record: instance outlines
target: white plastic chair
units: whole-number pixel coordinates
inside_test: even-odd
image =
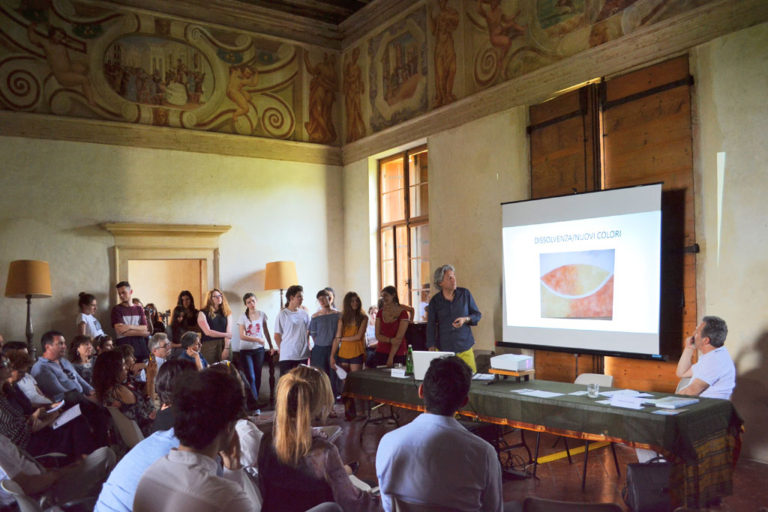
[[[119,434],[124,444],[130,449],[144,439],[144,437],[137,423],[127,417],[116,407],[108,406],[107,408],[109,411]]]
[[[25,494],[23,490],[19,484],[13,480],[7,479],[0,482],[0,486],[9,494],[13,496],[19,508],[20,512],[43,512],[43,509],[38,501],[31,497]]]

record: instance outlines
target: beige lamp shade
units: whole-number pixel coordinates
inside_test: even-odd
[[[17,260],[10,263],[5,293],[5,297],[16,298],[44,298],[52,296],[50,276],[49,263],[45,261],[29,260]]]
[[[295,263],[291,261],[275,261],[266,264],[265,279],[264,290],[286,289],[298,283]]]

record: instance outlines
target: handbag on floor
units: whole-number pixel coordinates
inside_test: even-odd
[[[627,465],[626,478],[626,484],[622,491],[622,497],[627,506],[634,512],[655,512],[671,510],[670,489],[670,483],[671,463],[666,461],[661,457],[656,457],[645,463],[632,463]]]

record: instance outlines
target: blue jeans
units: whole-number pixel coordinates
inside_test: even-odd
[[[310,365],[316,368],[320,369],[328,375],[334,395],[335,397],[338,393],[339,384],[335,371],[332,371],[330,367],[330,358],[332,346],[319,346],[315,345],[312,349],[310,355]]]
[[[247,380],[254,397],[258,399],[262,372],[262,367],[265,357],[265,348],[257,348],[259,349],[247,350],[240,350],[240,356],[241,360]]]

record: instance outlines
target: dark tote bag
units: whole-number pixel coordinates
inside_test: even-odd
[[[671,510],[670,489],[670,483],[671,463],[664,461],[660,456],[643,463],[632,463],[627,465],[626,484],[622,492],[623,500],[633,512],[661,512]]]

